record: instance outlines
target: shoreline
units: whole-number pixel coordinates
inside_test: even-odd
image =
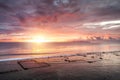
[[[116,53],[116,52],[119,52],[120,53],[120,51],[106,51],[105,53],[103,50],[102,52],[71,53],[71,54],[59,54],[59,53],[58,54],[56,53],[56,54],[50,54],[48,53],[48,56],[46,56],[47,54],[45,54],[43,55],[43,54],[34,54],[32,53],[32,54],[27,54],[27,55],[30,55],[30,56],[22,58],[21,57],[20,58],[8,58],[8,59],[0,59],[0,62],[5,62],[5,61],[30,60],[30,59],[39,59],[40,58],[40,59],[47,59],[47,58],[56,58],[56,57],[70,57],[70,56],[87,56],[88,55],[96,54],[96,55],[98,54],[101,55],[101,54],[107,54],[107,53]],[[32,57],[31,55],[39,55],[39,56]],[[19,54],[16,54],[17,56],[19,56]],[[23,54],[23,55],[26,55],[26,54]],[[22,54],[21,54],[22,55]],[[13,55],[12,55],[13,56]],[[31,56],[31,57],[30,56]]]
[[[100,52],[96,54],[97,53],[88,53],[85,55],[81,54],[77,54],[62,56],[53,56],[45,58],[36,58],[20,60],[6,61],[0,62],[0,79],[3,80],[120,80],[120,70],[119,72],[120,66],[120,51],[114,52]]]

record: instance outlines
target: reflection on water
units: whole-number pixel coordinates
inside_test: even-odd
[[[9,56],[6,58],[10,57],[10,58],[14,56],[14,57],[18,56],[21,57],[25,57],[30,56],[34,57],[39,55],[40,56],[43,56],[44,54],[47,55],[51,55],[52,53],[61,54],[79,53],[94,52],[110,51],[119,51],[120,49],[120,45],[118,44],[98,44],[100,45],[96,44],[86,44],[88,45],[84,44],[86,45],[81,44],[83,45],[79,44],[64,44],[66,45],[59,44],[55,43],[57,44],[47,43],[48,44],[39,43],[0,43],[1,47],[0,45],[0,58],[5,58],[3,57]],[[33,55],[34,53],[36,55]],[[14,55],[17,54],[16,56]],[[25,55],[27,56],[22,56]],[[28,53],[29,55],[27,55]],[[30,55],[31,53],[32,55]],[[40,55],[38,54],[42,54]],[[21,55],[22,54],[24,55]],[[10,56],[11,55],[13,56]]]
[[[96,45],[98,44],[83,45],[78,44],[76,45],[77,44],[73,45],[75,44],[69,45],[64,45],[56,44],[52,44],[48,43],[50,44],[36,43],[0,43],[1,44],[2,44],[0,47],[0,54],[4,53],[2,54],[13,53],[11,54],[15,53],[13,54],[22,53],[20,54],[24,53],[22,54],[27,53],[76,53],[76,52],[78,53],[85,52],[83,53],[88,52],[95,52],[110,51],[119,51],[120,49],[120,45],[118,44],[102,44]]]

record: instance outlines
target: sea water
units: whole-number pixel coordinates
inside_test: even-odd
[[[17,42],[1,42],[0,45],[0,61],[11,60],[26,59],[32,58],[47,57],[52,56],[63,55],[67,54],[67,55],[79,53],[95,52],[103,52],[116,51],[120,51],[120,43],[109,43],[105,44],[107,43],[93,44],[95,43],[91,44],[87,44],[71,43],[73,44],[69,43],[33,43]]]

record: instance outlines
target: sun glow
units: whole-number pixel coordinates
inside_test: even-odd
[[[43,36],[34,36],[34,38],[33,36],[31,40],[28,41],[30,42],[34,42],[41,43],[46,42],[50,42],[48,39]]]

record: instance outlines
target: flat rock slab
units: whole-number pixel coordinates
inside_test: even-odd
[[[40,62],[50,63],[48,64],[59,63],[57,64],[61,63],[65,63],[64,59],[66,58],[63,57],[55,57],[53,58],[40,59],[33,59],[36,61],[42,63]]]
[[[33,60],[27,60],[25,61],[18,61],[18,64],[25,70],[35,68],[47,67],[50,66],[48,63],[42,62],[39,63]]]
[[[23,69],[18,65],[16,61],[11,61],[9,62],[0,62],[0,74],[3,74],[13,72],[17,72]]]

